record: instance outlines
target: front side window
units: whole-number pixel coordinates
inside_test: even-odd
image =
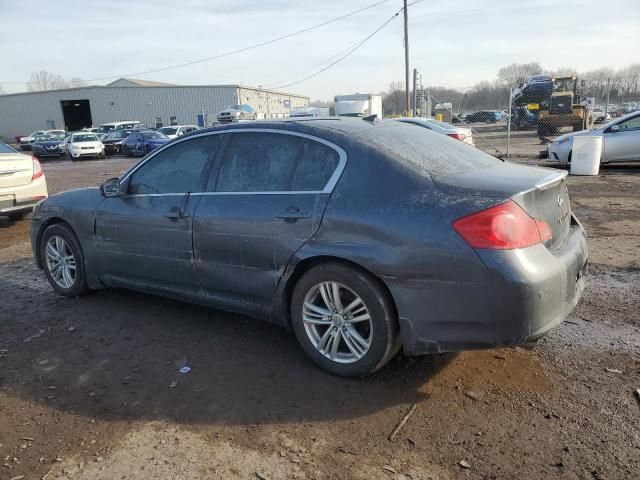
[[[321,143],[302,137],[284,134],[256,132],[257,133],[236,133],[232,134],[222,159],[216,189],[220,192],[275,192],[298,191],[319,191],[323,189],[338,165],[339,157],[336,151]]]
[[[636,130],[640,129],[640,115],[639,115],[635,117],[627,120],[619,124],[619,128],[621,131]]]
[[[210,156],[216,153],[220,139],[218,134],[213,136],[201,137],[178,143],[158,153],[151,158],[132,174],[128,188],[128,194],[159,194],[197,192],[204,191],[207,180],[207,162]]]

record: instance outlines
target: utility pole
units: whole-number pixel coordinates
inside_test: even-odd
[[[415,117],[417,116],[417,81],[418,73],[417,69],[414,68],[413,73],[413,109],[412,116]]]
[[[409,54],[408,31],[408,15],[407,0],[403,0],[404,4],[404,36],[405,58],[405,109],[406,115],[410,110],[410,98],[409,67]]]

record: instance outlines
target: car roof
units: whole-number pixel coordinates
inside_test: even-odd
[[[232,131],[238,129],[269,129],[292,130],[328,130],[335,131],[347,134],[363,130],[374,128],[385,121],[368,121],[358,117],[308,117],[250,121],[219,125],[191,132],[186,135],[204,134],[202,133],[224,130]]]

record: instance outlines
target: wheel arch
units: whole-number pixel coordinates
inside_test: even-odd
[[[294,289],[300,278],[307,272],[318,265],[330,263],[338,263],[360,271],[366,275],[379,285],[393,309],[394,316],[399,330],[398,313],[396,303],[391,291],[381,277],[377,275],[367,268],[358,263],[343,257],[332,255],[316,255],[302,259],[292,267],[292,271],[286,277],[283,281],[280,291],[281,309],[288,327],[291,323],[291,301]]]
[[[57,224],[62,224],[68,227],[73,234],[77,239],[77,235],[71,224],[62,218],[53,216],[47,219],[43,222],[39,229],[36,239],[35,251],[36,253],[36,261],[39,268],[43,268],[42,260],[40,256],[40,247],[43,235],[46,229],[51,226]]]

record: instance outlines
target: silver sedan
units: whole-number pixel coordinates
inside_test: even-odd
[[[565,165],[571,161],[574,136],[591,135],[603,135],[603,149],[601,159],[601,163],[632,161],[640,161],[640,112],[634,112],[604,125],[596,129],[590,130],[585,130],[560,136],[548,145],[548,157],[550,162],[557,162]]]

